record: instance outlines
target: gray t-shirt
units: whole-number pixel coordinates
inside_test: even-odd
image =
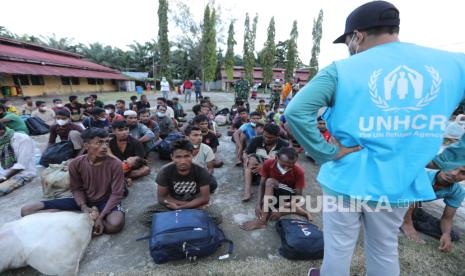
[[[208,145],[201,143],[200,146],[199,151],[193,158],[193,162],[194,162],[199,165],[200,165],[205,168],[207,168],[209,162],[213,161],[215,159],[215,155],[213,151]]]

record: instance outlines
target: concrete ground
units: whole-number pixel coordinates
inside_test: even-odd
[[[80,275],[260,275],[305,275],[309,267],[321,265],[321,261],[289,261],[279,256],[280,240],[272,222],[267,229],[245,232],[239,228],[239,224],[254,217],[254,201],[242,203],[243,180],[242,169],[234,166],[234,145],[226,134],[226,127],[220,127],[221,131],[224,135],[220,138],[219,155],[225,162],[224,168],[214,170],[220,187],[212,198],[214,204],[221,208],[224,220],[221,226],[227,237],[235,242],[235,252],[230,259],[221,261],[216,258],[225,253],[226,247],[221,247],[215,255],[192,263],[184,261],[160,265],[154,264],[149,254],[147,241],[136,241],[137,238],[147,235],[149,229],[138,223],[137,218],[146,205],[154,204],[156,197],[155,176],[165,161],[160,161],[155,155],[151,156],[152,160],[152,174],[136,181],[123,205],[127,209],[125,229],[117,235],[105,235],[93,239],[89,246],[85,255],[81,262]],[[454,252],[446,254],[437,251],[438,241],[425,236],[426,244],[420,245],[407,240],[401,235],[399,249],[402,275],[465,275],[465,242],[462,240],[454,244]],[[39,178],[0,199],[0,224],[19,218],[20,207],[29,201],[41,199],[42,192]],[[321,194],[321,189],[315,179],[319,167],[300,156],[300,164],[305,168],[307,184],[305,192],[313,197]],[[352,275],[365,275],[363,251],[360,240],[352,261]],[[229,93],[204,93],[210,96],[215,104],[221,107],[231,107],[233,100],[233,95]],[[99,97],[106,102],[113,102],[120,98],[127,100],[133,94],[121,92],[100,94]],[[1,275],[41,275],[31,268],[25,268],[4,273]],[[454,223],[462,234],[465,232],[465,217],[463,209]],[[427,203],[425,207],[436,215],[440,215],[441,210],[437,203]],[[44,148],[47,141],[47,136],[33,137],[40,148]],[[314,215],[314,223],[322,227],[321,212]],[[185,104],[185,111],[191,111],[192,104]],[[155,97],[152,93],[148,98],[153,104]],[[256,102],[251,102],[254,107]]]

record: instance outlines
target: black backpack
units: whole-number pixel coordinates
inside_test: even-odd
[[[279,254],[288,259],[296,260],[313,259],[319,259],[323,258],[324,245],[323,234],[315,225],[307,221],[292,219],[281,219],[276,224],[276,229],[280,236],[282,242],[281,247],[279,250]]]
[[[49,133],[50,129],[49,125],[48,125],[41,119],[37,117],[31,117],[27,119],[26,118],[25,123],[29,131],[29,133],[32,137],[33,136],[41,135]]]
[[[159,158],[162,160],[171,160],[171,145],[174,141],[185,138],[184,137],[184,135],[180,132],[172,132],[157,146],[157,150],[159,154]]]
[[[74,147],[72,141],[63,141],[58,143],[49,145],[43,153],[39,162],[40,165],[47,167],[51,164],[60,164],[64,161],[71,159],[74,155]]]

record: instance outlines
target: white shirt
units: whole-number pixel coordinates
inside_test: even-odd
[[[169,107],[171,106],[166,106],[167,109],[166,114],[171,118],[175,118],[175,114],[173,108]]]
[[[197,164],[207,169],[207,164],[215,159],[215,155],[212,149],[207,145],[203,143],[200,144],[199,152],[194,156],[192,160]]]
[[[170,91],[169,82],[167,81],[161,81],[160,86],[160,88],[161,86],[160,91],[168,91],[168,92]]]
[[[11,140],[11,145],[13,149],[17,162],[10,168],[5,170],[2,169],[0,173],[1,176],[5,176],[12,170],[22,169],[23,170],[16,175],[20,176],[34,178],[37,174],[36,168],[34,162],[34,142],[31,137],[23,133],[15,132]]]

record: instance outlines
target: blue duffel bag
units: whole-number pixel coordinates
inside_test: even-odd
[[[157,213],[153,215],[151,234],[149,242],[150,253],[155,263],[159,264],[175,260],[187,259],[194,262],[198,257],[202,257],[212,255],[223,242],[229,243],[229,247],[228,254],[220,257],[220,259],[228,258],[233,251],[233,244],[231,240],[226,239],[222,231],[212,220],[205,211],[196,209],[184,209],[180,210]]]
[[[280,255],[288,259],[296,260],[311,259],[319,259],[323,258],[324,245],[323,234],[315,225],[307,221],[292,219],[281,219],[276,224],[276,228],[281,238],[282,244],[279,250]]]

